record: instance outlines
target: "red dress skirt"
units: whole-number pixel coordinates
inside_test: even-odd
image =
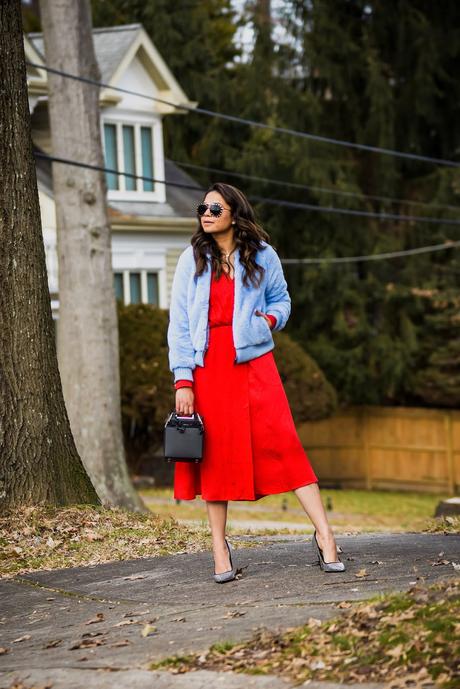
[[[204,425],[203,461],[199,464],[182,462],[175,463],[174,486],[174,498],[186,500],[193,499],[198,495],[208,501],[255,500],[267,495],[289,491],[318,481],[298,436],[282,382],[272,352],[268,352],[247,362],[234,363],[235,353],[232,331],[234,295],[234,280],[224,272],[216,282],[214,272],[211,277],[209,311],[209,338],[203,367],[196,366],[193,372],[194,410],[202,416]]]

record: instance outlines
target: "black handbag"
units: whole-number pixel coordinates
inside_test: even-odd
[[[166,461],[201,462],[203,457],[204,423],[202,419],[198,413],[188,416],[179,416],[174,410],[167,419],[164,428],[164,457]]]

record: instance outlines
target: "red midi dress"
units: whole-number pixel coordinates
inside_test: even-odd
[[[208,347],[204,356],[204,367],[196,366],[194,370],[194,411],[202,415],[204,426],[203,458],[201,463],[175,462],[174,498],[189,500],[200,494],[203,500],[217,501],[238,500],[256,500],[266,495],[281,493],[318,481],[297,433],[287,398],[272,351],[244,363],[234,363],[235,353],[232,331],[234,296],[234,279],[224,272],[216,282],[214,271],[211,277],[208,323],[209,327]]]

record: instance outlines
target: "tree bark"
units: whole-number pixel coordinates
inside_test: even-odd
[[[20,0],[0,0],[0,63],[2,71],[0,94],[0,188],[2,212],[0,218],[0,508],[2,512],[19,505],[45,503],[56,505],[83,503],[99,504],[98,497],[78,456],[65,408],[58,367],[44,251],[35,167],[32,150]]]
[[[59,292],[58,356],[65,398],[71,425],[79,453],[103,504],[121,506],[139,511],[146,509],[129,480],[124,451],[121,424],[118,337],[116,303],[113,284],[110,229],[106,206],[106,185],[103,173],[61,164],[53,164],[53,182],[56,206]],[[103,167],[103,160],[100,129],[99,92],[96,87],[48,72],[50,117],[53,155]],[[51,67],[67,72],[99,79],[93,43],[89,0],[42,0],[40,5],[47,63]]]

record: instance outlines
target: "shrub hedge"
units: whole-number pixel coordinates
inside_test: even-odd
[[[163,431],[165,420],[175,405],[175,393],[172,374],[169,369],[167,335],[169,311],[148,305],[127,305],[118,304],[120,347],[121,400],[123,429],[129,466],[132,473],[151,473],[170,477],[171,473],[161,462]],[[283,331],[274,333],[275,347],[273,353],[289,402],[295,422],[324,418],[333,412],[337,404],[337,397],[334,389],[317,365],[298,343],[294,342],[289,335]]]

